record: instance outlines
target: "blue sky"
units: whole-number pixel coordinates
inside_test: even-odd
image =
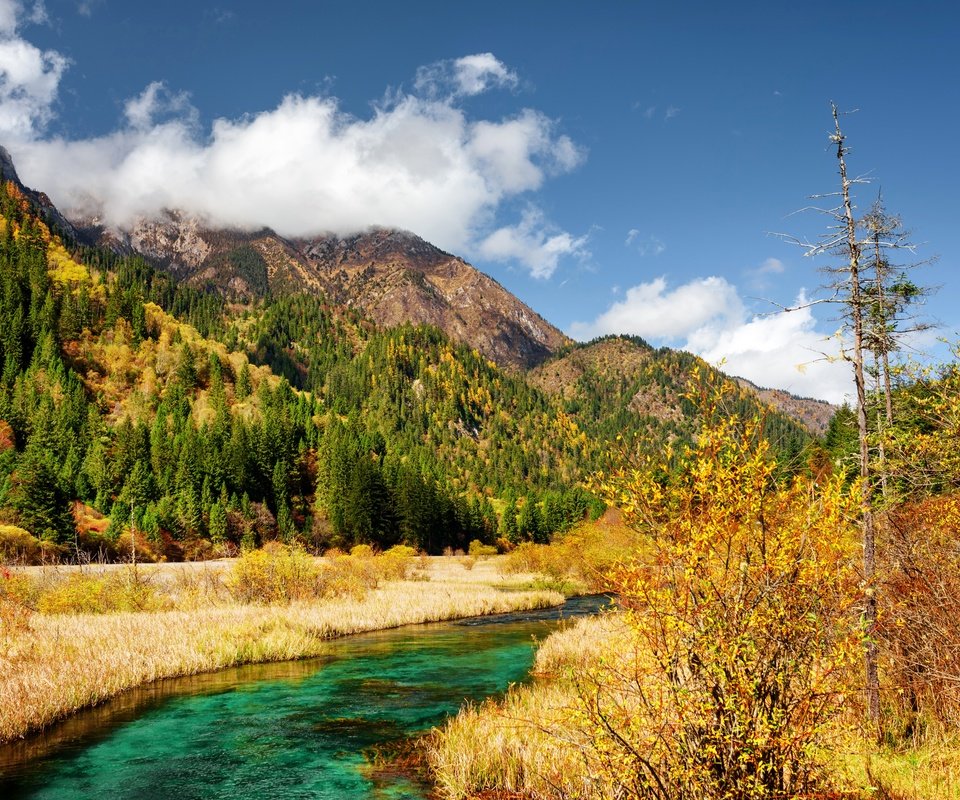
[[[556,325],[580,339],[612,332],[635,333],[654,343],[691,349],[759,383],[838,401],[849,385],[847,365],[821,361],[819,353],[835,350],[836,310],[823,306],[776,316],[775,307],[818,296],[819,266],[770,232],[816,237],[827,222],[813,213],[793,214],[813,194],[836,189],[836,166],[829,147],[830,101],[859,112],[844,119],[852,171],[872,178],[857,200],[864,211],[881,187],[889,210],[902,215],[920,247],[915,258],[940,257],[916,279],[941,288],[925,310],[948,339],[958,334],[955,225],[960,68],[954,40],[960,21],[951,4],[870,2],[586,3],[561,2],[407,3],[186,2],[133,3],[114,0],[0,1],[0,140],[13,154],[24,181],[47,192],[61,207],[91,212],[119,225],[163,207],[178,207],[224,225],[269,225],[290,237],[384,225],[407,227],[488,272]]]

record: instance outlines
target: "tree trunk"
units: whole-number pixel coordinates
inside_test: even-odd
[[[878,656],[876,639],[877,603],[875,588],[876,552],[869,451],[866,390],[864,364],[864,313],[860,273],[860,249],[850,195],[850,181],[846,171],[844,138],[839,125],[838,111],[834,104],[833,111],[836,132],[833,138],[837,147],[843,206],[843,219],[847,241],[846,251],[849,258],[848,271],[850,294],[849,304],[853,331],[853,361],[856,392],[861,484],[861,518],[863,545],[863,567],[865,588],[864,619],[866,637],[865,654],[865,698],[867,721],[879,735],[880,714]]]

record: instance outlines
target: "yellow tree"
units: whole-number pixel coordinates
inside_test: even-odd
[[[627,522],[645,535],[641,553],[613,573],[610,589],[618,593],[633,643],[630,654],[614,654],[576,676],[581,703],[576,723],[590,733],[589,756],[609,784],[623,787],[624,796],[665,800],[697,798],[774,798],[815,790],[825,782],[813,753],[846,704],[850,665],[858,660],[863,638],[852,609],[857,599],[856,528],[848,522],[857,505],[837,480],[798,477],[780,486],[760,419],[743,420],[725,413],[722,390],[702,400],[706,420],[693,445],[680,455],[680,470],[646,463],[598,479],[598,487],[608,501],[622,509]]]

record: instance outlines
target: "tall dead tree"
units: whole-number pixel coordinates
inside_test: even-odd
[[[891,428],[894,414],[890,354],[899,349],[902,335],[930,327],[914,318],[911,308],[928,293],[910,281],[906,271],[925,262],[896,266],[891,265],[890,252],[900,250],[915,250],[897,217],[888,214],[879,200],[860,220],[854,215],[853,187],[868,181],[848,175],[847,158],[850,151],[840,124],[840,111],[831,103],[834,128],[828,137],[835,148],[840,184],[840,190],[815,197],[834,199],[832,207],[815,209],[830,218],[827,233],[815,242],[784,236],[785,240],[803,247],[807,256],[830,255],[836,264],[823,270],[831,276],[826,286],[833,296],[819,302],[840,304],[847,334],[840,355],[852,364],[855,385],[860,487],[860,521],[862,532],[864,589],[863,620],[865,631],[865,701],[867,722],[879,736],[881,732],[878,654],[876,634],[878,602],[876,534],[878,520],[875,490],[878,483],[886,495],[887,471],[883,456],[883,437],[875,435]],[[872,356],[878,395],[882,394],[881,424],[870,429],[867,355]],[[872,456],[875,440],[878,458]]]
[[[828,137],[835,147],[841,190],[814,197],[835,199],[838,204],[829,208],[815,208],[832,219],[827,233],[814,243],[789,236],[783,238],[803,247],[807,256],[829,255],[839,259],[839,266],[825,269],[832,277],[828,285],[834,295],[826,301],[842,304],[850,345],[842,349],[842,356],[852,364],[856,396],[856,413],[859,448],[860,504],[863,553],[865,652],[865,704],[868,723],[879,732],[880,711],[878,657],[876,638],[877,609],[876,586],[876,543],[873,498],[873,475],[870,456],[870,433],[867,414],[867,390],[865,365],[867,300],[864,278],[864,244],[858,236],[858,221],[855,216],[851,189],[854,184],[866,182],[861,178],[851,178],[848,173],[846,160],[849,150],[839,122],[840,114],[835,104],[831,104],[835,130]]]
[[[861,270],[862,248],[857,233],[857,222],[854,216],[851,195],[852,182],[848,175],[846,161],[848,150],[839,122],[837,105],[831,104],[835,128],[830,140],[835,144],[841,185],[841,205],[837,212],[845,242],[841,248],[846,258],[847,311],[851,326],[853,351],[850,359],[853,366],[856,396],[861,488],[861,518],[863,549],[863,567],[865,587],[864,622],[866,635],[865,656],[865,687],[867,718],[871,725],[878,726],[880,717],[878,656],[875,632],[877,620],[875,519],[873,508],[866,384],[864,364],[865,298]]]

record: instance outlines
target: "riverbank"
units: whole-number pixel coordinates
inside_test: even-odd
[[[431,775],[443,800],[472,800],[476,798],[606,798],[619,796],[624,786],[610,781],[612,754],[597,746],[585,721],[590,704],[596,701],[597,680],[611,662],[601,667],[602,659],[615,652],[618,674],[637,676],[633,660],[643,657],[631,641],[627,628],[615,613],[584,619],[547,637],[539,646],[532,669],[538,681],[512,688],[503,698],[465,707],[458,715],[422,740]],[[825,774],[831,775],[836,791],[826,796],[856,800],[958,800],[960,796],[960,739],[952,732],[930,732],[926,739],[911,746],[877,745],[871,736],[857,736],[855,727],[834,733],[819,752]],[[632,720],[631,704],[638,702],[631,691],[620,694],[614,713],[622,714],[621,722]]]
[[[553,590],[528,590],[533,575],[504,574],[497,559],[469,561],[439,558],[421,560],[411,579],[386,581],[361,596],[343,596],[284,604],[246,604],[224,601],[213,591],[207,604],[194,598],[194,608],[100,614],[59,614],[31,613],[17,625],[4,620],[0,653],[0,742],[18,739],[82,708],[93,706],[128,689],[162,678],[190,675],[242,664],[303,658],[320,654],[325,641],[340,636],[407,625],[560,605],[564,597]],[[222,564],[199,570],[199,583],[220,584],[227,568]],[[169,565],[161,577],[168,580],[178,565]]]

